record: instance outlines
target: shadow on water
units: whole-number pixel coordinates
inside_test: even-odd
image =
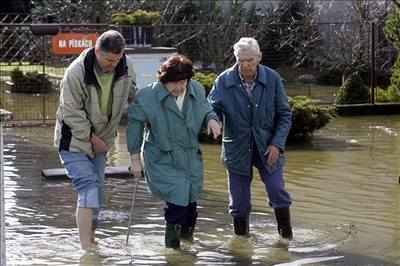
[[[295,239],[285,245],[278,237],[273,210],[269,208],[263,185],[256,174],[252,186],[251,236],[247,239],[233,236],[232,222],[227,212],[228,200],[225,171],[219,163],[220,149],[219,145],[202,145],[205,165],[205,190],[199,204],[199,216],[193,244],[183,243],[181,252],[164,249],[164,232],[163,203],[150,196],[143,181],[139,187],[134,213],[132,231],[128,246],[124,245],[134,184],[134,179],[107,179],[105,186],[105,203],[95,249],[84,256],[78,252],[79,245],[74,218],[76,196],[68,180],[44,181],[40,179],[40,169],[60,167],[58,156],[52,145],[53,128],[6,128],[4,139],[7,258],[9,265],[58,265],[62,264],[99,265],[312,265],[400,265],[400,186],[398,182],[400,150],[400,116],[384,117],[338,118],[316,133],[313,140],[306,144],[289,146],[286,152],[287,162],[285,169],[286,187],[293,197],[292,216]],[[115,149],[109,153],[108,163],[114,165],[127,165],[129,160],[126,150],[125,131],[121,126]]]

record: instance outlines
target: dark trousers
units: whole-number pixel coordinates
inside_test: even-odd
[[[274,208],[281,208],[290,206],[292,201],[289,193],[284,188],[283,172],[282,169],[276,171],[271,174],[268,173],[264,164],[256,148],[253,148],[252,164],[258,169],[261,179],[264,184],[266,192],[267,192],[270,206]],[[253,168],[249,176],[235,174],[228,170],[228,175],[229,197],[230,201],[229,206],[229,212],[231,216],[236,218],[249,216],[251,209],[251,184],[253,176]]]
[[[167,223],[174,224],[178,224],[182,226],[193,226],[196,224],[197,214],[197,204],[196,202],[190,203],[186,206],[182,206],[176,205],[172,203],[166,202],[167,206],[168,207],[164,209],[165,211],[164,216]]]

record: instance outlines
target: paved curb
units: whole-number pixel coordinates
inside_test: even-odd
[[[385,115],[400,114],[400,104],[398,103],[379,103],[375,104],[355,104],[341,105],[337,105],[335,106],[337,110],[338,115],[343,116],[351,116],[374,115]]]

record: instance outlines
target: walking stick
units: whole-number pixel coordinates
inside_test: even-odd
[[[134,189],[133,197],[131,205],[130,215],[129,219],[128,228],[126,239],[126,245],[128,244],[130,233],[131,226],[133,213],[135,201],[138,187],[139,182],[139,178],[137,178],[136,181]]]

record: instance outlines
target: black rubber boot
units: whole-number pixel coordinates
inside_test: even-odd
[[[194,241],[193,240],[193,236],[195,228],[196,220],[197,222],[198,213],[196,209],[197,207],[196,203],[194,204],[195,208],[190,211],[187,217],[187,224],[190,224],[188,225],[182,225],[182,227],[180,233],[180,239],[190,242]],[[191,208],[192,208],[193,208],[193,204],[191,204]]]
[[[189,241],[193,241],[193,236],[195,228],[195,226],[182,226],[180,233],[180,239],[186,240]]]
[[[234,231],[236,235],[244,236],[248,237],[249,235],[249,219],[247,218],[240,217],[236,218],[233,218],[234,227]]]
[[[165,236],[165,244],[167,248],[179,249],[180,247],[180,240],[179,238],[181,227],[179,224],[174,224],[166,223]]]
[[[285,207],[287,208],[275,208],[274,210],[277,222],[278,231],[281,236],[281,237],[291,240],[293,237],[291,224],[289,207]]]

